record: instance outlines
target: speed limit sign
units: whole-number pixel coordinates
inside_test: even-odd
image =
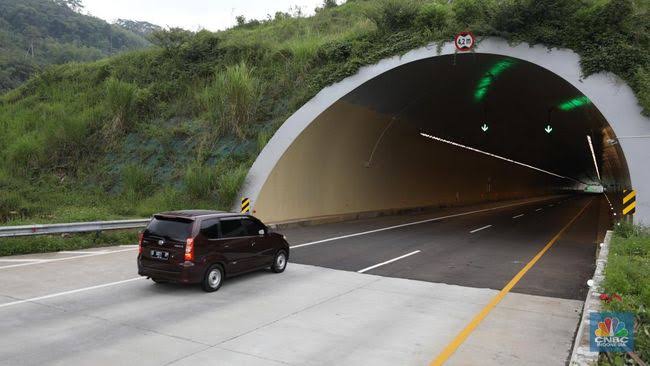
[[[475,39],[472,33],[470,32],[461,32],[455,36],[455,45],[457,50],[462,52],[469,51],[472,49],[475,43]]]

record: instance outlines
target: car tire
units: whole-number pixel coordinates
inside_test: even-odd
[[[276,273],[283,273],[286,268],[288,261],[286,252],[283,250],[281,250],[277,252],[272,265],[271,270]]]
[[[224,273],[223,269],[220,265],[216,264],[208,268],[205,274],[204,278],[202,282],[202,289],[207,292],[213,292],[218,290],[221,286],[223,282],[224,278]]]

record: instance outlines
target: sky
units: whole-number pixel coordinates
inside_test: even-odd
[[[85,7],[83,12],[103,19],[109,22],[113,22],[119,18],[134,20],[145,21],[165,27],[179,27],[194,31],[205,28],[213,31],[225,29],[234,25],[236,16],[243,15],[248,19],[264,19],[268,13],[272,15],[279,11],[289,12],[290,7],[299,6],[305,14],[313,14],[315,8],[323,3],[323,0],[188,0],[82,0]]]

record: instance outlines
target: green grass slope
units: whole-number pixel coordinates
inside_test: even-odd
[[[0,221],[9,224],[29,222],[54,222],[146,216],[156,211],[190,207],[227,209],[237,198],[237,193],[251,163],[281,123],[322,88],[355,73],[361,67],[426,44],[451,40],[456,32],[470,28],[478,36],[501,36],[510,40],[571,48],[581,55],[584,74],[611,70],[631,85],[646,111],[650,111],[650,20],[647,1],[619,0],[543,0],[458,0],[454,1],[396,0],[372,1],[350,0],[342,6],[323,8],[309,18],[280,13],[270,20],[244,22],[232,29],[215,33],[204,31],[193,33],[177,30],[155,34],[156,48],[122,54],[112,58],[85,64],[72,63],[50,68],[0,98]]]
[[[143,37],[116,25],[111,25],[100,19],[82,14],[72,10],[75,0],[0,0],[0,93],[15,88],[44,67],[53,64],[60,64],[72,61],[93,61],[119,52],[147,47],[150,43]]]
[[[640,359],[646,362],[650,361],[650,229],[631,225],[624,223],[615,229],[614,235],[611,241],[608,262],[605,268],[605,277],[603,293],[608,294],[611,298],[615,294],[620,296],[620,301],[616,298],[603,303],[604,311],[631,312],[635,317],[634,333],[635,337],[635,352]],[[637,364],[630,360],[629,355],[610,353],[601,355],[598,365],[622,365]]]

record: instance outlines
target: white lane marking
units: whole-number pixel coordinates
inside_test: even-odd
[[[126,249],[96,253],[85,255],[79,255],[71,257],[58,258],[50,259],[40,259],[36,262],[15,264],[14,265],[0,266],[0,270],[5,269],[20,267],[33,265],[50,263],[55,262],[69,260],[74,259],[85,258],[116,253],[119,253],[134,250],[138,248],[130,248]]]
[[[371,266],[358,271],[356,272],[361,273],[363,273],[368,271],[379,267],[399,260],[413,255],[422,252],[419,250],[417,250],[412,252],[390,260]]]
[[[514,219],[519,218],[524,216],[526,214],[521,214],[511,217]]]
[[[343,239],[380,232],[409,226],[438,221],[445,219],[459,217],[479,213],[492,211],[501,209],[544,201],[549,199],[539,199],[541,200],[530,201],[522,203],[511,204],[507,205],[490,208],[455,214],[434,218],[413,222],[396,225],[362,232],[356,233],[309,242],[292,246],[289,247],[292,249],[299,248],[333,241]]]
[[[11,258],[5,259],[0,258],[0,262],[39,262],[46,261],[43,259],[15,259]]]
[[[471,234],[475,233],[482,230],[492,227],[492,225],[487,225],[482,227],[481,227],[477,229],[470,231]]]
[[[534,211],[537,211],[535,212],[542,211],[542,208],[539,208]]]
[[[99,251],[61,251],[57,253],[64,254],[90,254],[105,253],[108,251],[106,250],[103,250]]]
[[[125,280],[108,283],[103,284],[84,288],[73,290],[42,296],[0,304],[0,308],[31,302],[48,299],[61,296],[92,290],[107,287],[144,279],[144,277],[138,277]]]

